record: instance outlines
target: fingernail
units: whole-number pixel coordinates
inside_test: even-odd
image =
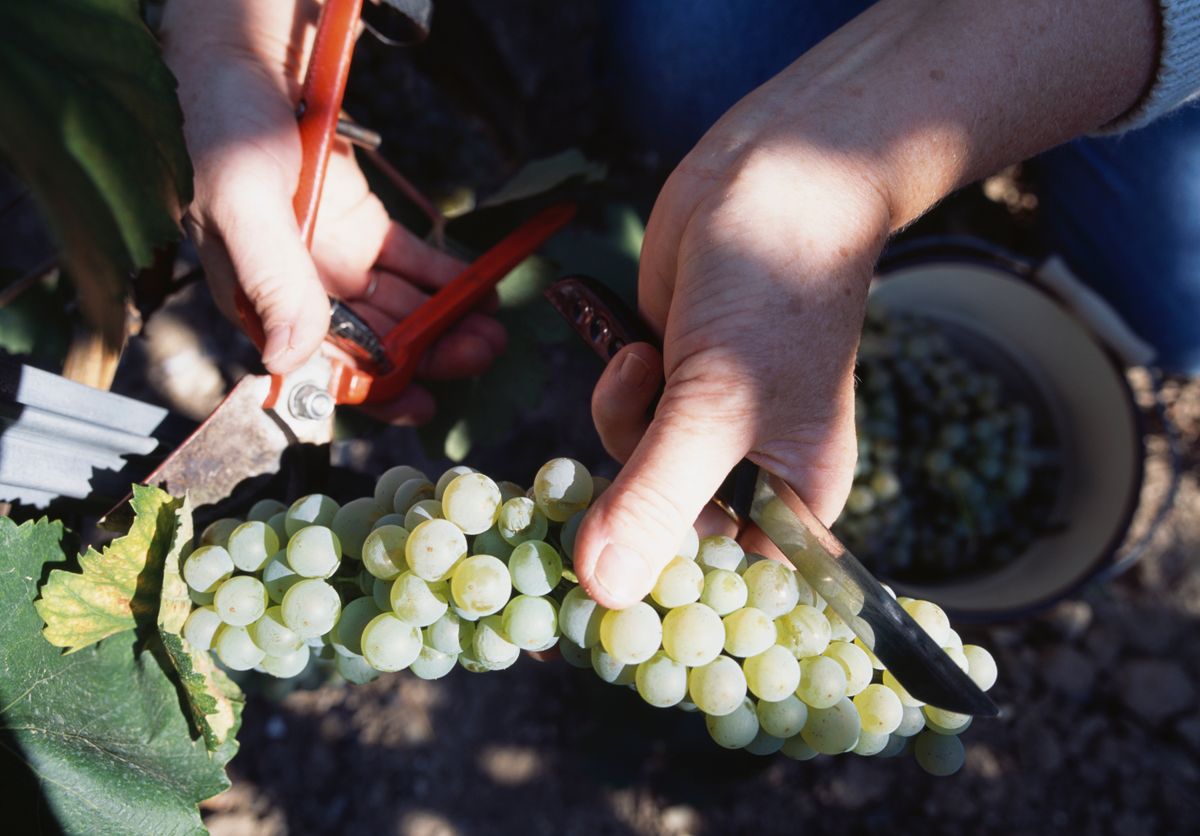
[[[631,352],[626,355],[618,371],[618,376],[621,382],[630,388],[638,388],[645,384],[651,373],[649,365],[636,354]]]
[[[626,606],[634,603],[641,598],[644,593],[642,586],[642,576],[647,566],[646,560],[632,549],[613,543],[608,543],[600,554],[592,581],[606,593],[612,602]]]
[[[263,364],[269,366],[274,361],[278,359],[291,348],[290,343],[292,328],[288,325],[280,325],[274,327],[267,333],[262,356]]]

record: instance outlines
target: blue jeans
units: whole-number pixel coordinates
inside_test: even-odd
[[[1080,139],[1047,152],[1032,163],[1039,181],[1039,219],[1048,247],[1064,256],[1078,276],[1105,297],[1133,329],[1158,350],[1157,364],[1169,371],[1200,374],[1200,108],[1188,108],[1121,137]],[[656,150],[667,163],[677,161],[732,104],[871,4],[871,0],[613,0],[608,5],[610,74],[616,108],[627,134],[642,147]]]

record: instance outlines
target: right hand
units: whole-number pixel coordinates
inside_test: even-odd
[[[291,203],[300,173],[301,147],[294,113],[305,56],[311,45],[320,5],[309,0],[244,3],[233,0],[171,0],[164,15],[164,56],[178,78],[186,139],[195,172],[193,201],[184,217],[218,306],[237,323],[233,289],[240,285],[263,323],[263,363],[272,373],[286,373],[303,364],[323,342],[330,318],[329,295],[348,301],[377,333],[383,334],[463,269],[464,264],[424,243],[389,218],[381,202],[370,191],[347,143],[339,140],[329,162],[311,254],[301,238]],[[506,333],[495,319],[472,313],[432,346],[417,374],[433,378],[472,376],[485,370],[505,347]],[[419,423],[433,416],[433,399],[421,386],[411,385],[391,404],[378,405],[370,411],[398,423]]]
[[[775,149],[769,136],[748,143],[746,151],[729,155],[730,135],[744,134],[747,111],[736,109],[712,130],[666,182],[651,215],[640,263],[639,300],[642,313],[663,337],[663,354],[643,342],[624,347],[605,371],[593,396],[593,415],[604,446],[625,465],[613,484],[591,508],[576,541],[576,570],[591,595],[610,609],[628,606],[646,595],[682,537],[735,464],[746,456],[785,479],[826,525],[836,518],[850,488],[856,456],[852,371],[872,267],[891,225],[886,201],[871,187],[869,174],[799,144]],[[644,413],[665,376],[665,386],[652,422]]]
[[[871,268],[888,234],[910,222],[954,188],[1119,117],[1137,102],[1156,72],[1155,4],[1100,0],[1076,4],[1064,15],[1061,0],[1001,4],[990,0],[880,0],[736,105],[702,139],[665,185],[650,218],[640,264],[639,300],[643,313],[663,335],[663,355],[644,344],[628,346],[608,367],[596,389],[592,410],[604,444],[625,465],[611,487],[594,503],[575,540],[576,571],[589,592],[608,608],[627,606],[645,596],[690,524],[736,462],[745,455],[783,477],[824,523],[833,522],[850,488],[855,458],[852,368]],[[665,371],[666,385],[652,423],[643,416]]]

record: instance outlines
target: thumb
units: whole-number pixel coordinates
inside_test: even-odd
[[[226,192],[222,202],[231,207],[224,222],[219,227],[235,278],[261,320],[265,341],[262,351],[263,364],[273,373],[287,373],[302,365],[318,348],[326,335],[330,317],[329,301],[311,256],[302,239],[293,214],[290,197],[285,194],[264,190],[247,192],[239,189],[237,193]]]
[[[632,605],[649,593],[664,565],[671,560],[683,538],[728,473],[752,446],[752,413],[732,406],[739,400],[719,376],[708,373],[692,374],[683,366],[669,380],[652,422],[613,484],[592,506],[578,533],[575,546],[575,570],[589,594],[602,605],[615,610]]]

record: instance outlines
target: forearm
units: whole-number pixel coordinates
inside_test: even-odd
[[[174,0],[166,6],[163,23],[164,56],[178,79],[180,100],[185,114],[184,131],[196,171],[196,212],[214,206],[225,183],[245,176],[238,164],[250,143],[265,151],[274,165],[256,164],[255,177],[290,194],[294,187],[291,171],[299,166],[299,137],[287,129],[294,124],[294,103],[299,95],[304,54],[312,40],[320,5],[314,0]]]
[[[687,161],[692,168],[735,171],[751,166],[756,158],[800,157],[835,166],[862,178],[886,206],[891,231],[906,225],[955,188],[1115,119],[1136,103],[1154,73],[1158,33],[1156,4],[1151,0],[1034,0],[1007,2],[992,0],[881,0],[746,98],[715,126],[702,158]]]
[[[164,50],[169,64],[187,62],[201,65],[212,71],[219,69],[221,61],[231,58],[252,57],[272,71],[281,70],[289,79],[299,79],[304,57],[312,41],[320,8],[320,0],[172,0],[166,5],[163,22]]]

